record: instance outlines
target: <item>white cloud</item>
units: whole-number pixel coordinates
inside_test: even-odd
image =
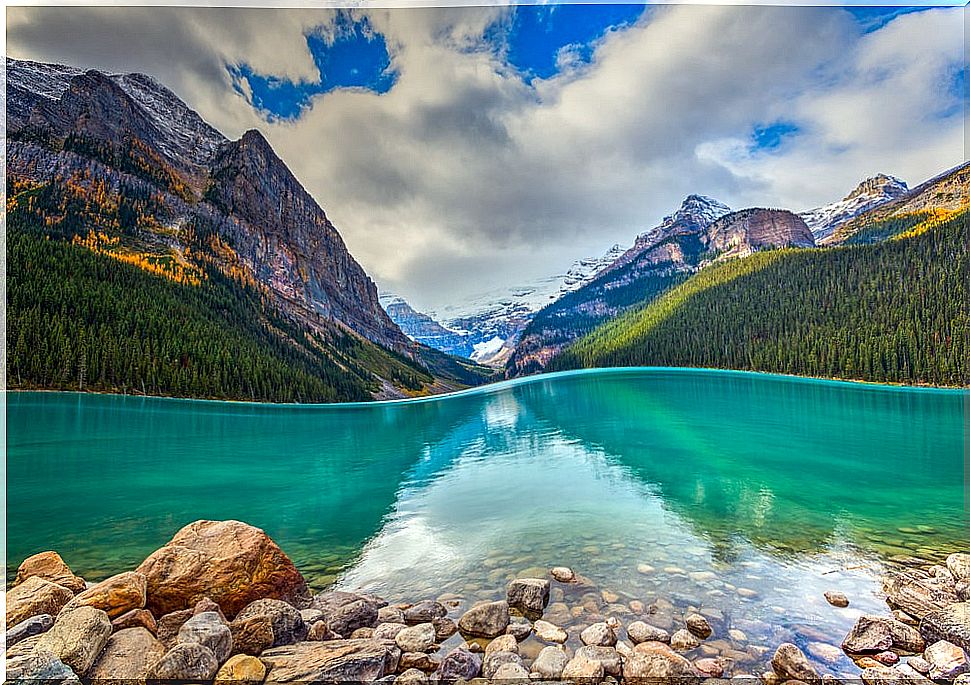
[[[561,56],[562,73],[529,86],[482,37],[488,27],[510,11],[497,7],[362,10],[385,37],[398,79],[390,92],[334,91],[317,97],[299,121],[267,124],[232,89],[224,64],[246,62],[259,72],[299,80],[317,77],[303,34],[331,20],[331,12],[285,10],[9,8],[7,49],[16,56],[72,62],[117,71],[147,71],[166,83],[230,136],[257,125],[325,209],[369,274],[423,308],[437,307],[501,283],[514,283],[561,269],[573,259],[603,251],[614,242],[630,242],[693,191],[713,195],[735,206],[754,204],[803,208],[840,197],[865,175],[885,171],[915,182],[963,160],[963,115],[948,88],[963,59],[963,18],[959,8],[903,15],[867,35],[846,11],[833,8],[673,6],[650,8],[638,24],[603,36],[589,65]],[[770,153],[750,149],[751,127],[779,120],[795,122],[800,133]]]

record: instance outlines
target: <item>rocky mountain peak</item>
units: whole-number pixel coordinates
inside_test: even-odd
[[[881,173],[864,180],[851,192],[839,201],[810,210],[800,215],[810,228],[817,242],[825,240],[841,225],[861,214],[883,204],[899,198],[910,192],[905,182],[893,176]]]
[[[881,197],[892,199],[899,197],[907,193],[909,189],[905,182],[893,176],[880,173],[863,181],[849,194],[843,199],[847,201],[862,197],[875,199]]]

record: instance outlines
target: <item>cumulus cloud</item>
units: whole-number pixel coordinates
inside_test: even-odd
[[[651,6],[636,24],[604,34],[587,62],[561,53],[559,74],[530,82],[508,64],[493,34],[515,9],[501,7],[358,10],[385,39],[397,81],[386,94],[348,88],[319,95],[297,121],[267,123],[233,87],[225,65],[244,62],[257,72],[299,82],[319,79],[304,36],[333,24],[333,12],[310,10],[143,8],[8,8],[8,51],[14,56],[67,62],[114,71],[144,71],[157,76],[230,137],[258,126],[338,226],[352,252],[380,283],[427,309],[455,303],[469,294],[557,272],[577,258],[600,253],[615,242],[628,243],[694,192],[709,194],[738,207],[757,204],[802,209],[839,198],[865,176],[884,171],[917,182],[963,160],[963,116],[957,74],[963,67],[963,16],[959,9],[904,14],[869,34],[848,12],[839,8]],[[753,145],[752,130],[778,121],[791,122],[795,132],[770,149]]]

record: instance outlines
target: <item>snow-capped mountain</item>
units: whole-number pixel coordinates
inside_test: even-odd
[[[388,313],[407,335],[423,343],[449,353],[464,356],[483,364],[502,365],[507,359],[522,332],[536,312],[565,295],[580,288],[626,251],[621,245],[615,245],[600,257],[577,260],[565,273],[539,279],[522,285],[491,290],[469,298],[460,304],[445,307],[425,314],[415,311],[403,298],[391,293],[384,293],[380,300]]]
[[[829,237],[840,225],[860,214],[904,195],[910,191],[905,181],[882,173],[862,181],[852,192],[839,201],[807,211],[800,214],[813,233],[817,242]]]

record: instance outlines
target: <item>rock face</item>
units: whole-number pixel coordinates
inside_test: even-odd
[[[839,201],[810,210],[800,215],[809,227],[817,242],[828,238],[840,225],[869,210],[905,195],[909,190],[905,182],[895,177],[884,174],[878,174],[863,181],[850,193]]]
[[[55,615],[71,600],[72,594],[69,590],[57,584],[37,576],[32,576],[10,589],[6,595],[6,625],[14,626],[31,617],[42,614]]]
[[[549,601],[550,584],[548,580],[536,578],[522,578],[511,581],[507,588],[507,600],[509,605],[529,612],[540,612],[545,608]]]
[[[206,596],[217,603],[228,616],[233,616],[248,604],[258,599],[270,598],[293,602],[305,602],[308,596],[305,580],[278,546],[261,530],[237,521],[197,521],[181,529],[170,542],[147,558],[137,569],[147,580],[147,606],[157,616],[193,606]]]
[[[73,593],[83,592],[86,588],[85,580],[75,575],[59,555],[53,551],[46,551],[27,558],[18,568],[13,586],[19,585],[31,577],[39,577],[68,589]]]
[[[135,627],[116,631],[110,638],[87,675],[92,681],[109,680],[125,680],[138,682],[145,679],[151,666],[166,653],[165,647],[145,628]]]
[[[458,623],[459,629],[463,634],[476,637],[495,637],[505,632],[510,620],[508,603],[504,601],[483,603],[470,609],[461,617]]]
[[[376,640],[335,640],[327,642],[306,642],[273,648],[261,654],[261,660],[269,669],[267,682],[359,682],[376,680],[395,672],[401,654],[397,648]]]
[[[80,607],[68,612],[64,612],[57,617],[52,628],[42,635],[36,646],[36,651],[45,651],[51,653],[72,669],[79,676],[85,677],[112,634],[112,626],[107,614],[103,611],[92,607]]]
[[[116,618],[130,611],[144,608],[146,601],[146,577],[139,573],[126,572],[111,577],[74,597],[65,608],[69,610],[79,606],[89,606],[103,610],[112,618]]]
[[[761,250],[784,247],[814,247],[815,243],[813,235],[804,220],[790,211],[755,208],[738,211],[720,218],[709,227],[707,245],[708,249],[716,253],[719,259],[734,257],[744,257]]]

